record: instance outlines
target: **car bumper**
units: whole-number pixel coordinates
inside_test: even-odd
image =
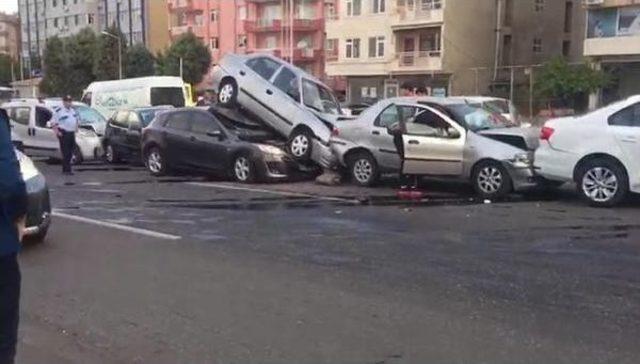
[[[51,207],[48,187],[46,185],[42,186],[35,186],[36,180],[30,180],[26,182],[28,193],[28,204],[26,222],[25,237],[33,236],[41,234],[47,231],[51,222]]]
[[[534,169],[537,175],[549,180],[568,182],[573,181],[573,177],[574,169],[579,159],[579,156],[575,154],[554,149],[545,144],[541,144],[535,154],[534,165]]]
[[[536,175],[532,166],[519,165],[510,161],[503,161],[503,165],[506,169],[510,176],[512,181],[514,191],[525,191],[530,190],[536,188],[539,184],[539,179]]]
[[[338,166],[339,162],[332,149],[329,145],[325,144],[319,140],[314,139],[312,148],[311,159],[322,167],[326,169],[332,169]]]

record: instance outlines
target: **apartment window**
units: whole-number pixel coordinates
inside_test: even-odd
[[[211,10],[210,15],[210,21],[213,22],[217,22],[218,20],[218,10]]]
[[[385,37],[383,36],[380,36],[376,37],[370,37],[369,40],[369,58],[379,58],[384,57],[385,48],[384,50],[385,42]]]
[[[533,52],[536,53],[541,53],[542,51],[542,39],[538,38],[534,38],[533,41]]]
[[[361,13],[361,0],[347,0],[347,15],[350,16],[359,16]]]
[[[544,11],[544,0],[534,0],[534,8],[536,12],[540,12]]]
[[[247,43],[247,36],[245,35],[239,35],[238,38],[238,47],[246,47]]]
[[[68,16],[65,16],[64,19],[64,25],[67,26],[68,26],[69,22]]]
[[[337,49],[338,40],[336,39],[326,39],[326,42],[325,49],[329,51],[333,51]]]
[[[54,18],[53,20],[53,24],[56,29],[58,26],[58,18]]]
[[[360,58],[360,39],[348,39],[345,41],[346,47],[346,52],[345,57],[351,59]]]
[[[204,22],[204,16],[200,14],[196,15],[195,14],[194,21],[195,25],[200,26],[202,26]]]
[[[385,0],[372,0],[372,13],[384,13],[385,11]]]
[[[215,50],[219,49],[219,38],[217,37],[212,37],[210,40],[210,47]]]
[[[77,13],[74,17],[74,22],[77,27],[79,24],[79,16]]]
[[[441,9],[442,7],[442,0],[417,0],[420,1],[421,6],[421,10],[426,10]]]
[[[245,20],[247,17],[247,8],[245,7],[240,7],[239,10],[239,16],[240,20]]]
[[[63,7],[64,6],[68,5],[67,4],[67,0],[62,0]]]
[[[94,14],[87,14],[87,24],[93,24],[94,22]]]
[[[570,41],[566,40],[568,41],[563,41],[562,50],[563,55],[564,57],[568,57],[570,56],[571,46],[571,41]]]
[[[57,7],[57,0],[52,0],[52,7]]]
[[[564,29],[565,33],[569,33],[572,31],[573,15],[573,2],[568,0],[565,4],[565,12],[564,25]]]

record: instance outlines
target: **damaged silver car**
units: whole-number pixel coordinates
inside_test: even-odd
[[[484,198],[497,198],[514,191],[523,191],[537,186],[532,166],[533,152],[538,145],[538,130],[531,128],[522,128],[498,114],[458,99],[423,97],[397,98],[383,100],[372,106],[356,119],[342,122],[331,139],[331,147],[342,165],[348,168],[354,182],[363,186],[375,185],[382,173],[398,173],[402,163],[387,128],[402,121],[406,123],[407,133],[403,136],[405,155],[404,173],[468,181],[472,184],[478,195]]]

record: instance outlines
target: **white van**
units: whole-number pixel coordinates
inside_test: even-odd
[[[189,104],[190,97],[188,87],[180,77],[162,76],[135,78],[120,80],[92,82],[83,93],[82,102],[83,102],[95,109],[108,119],[112,116],[115,111],[122,109],[131,109],[140,107],[144,107],[164,105],[171,105],[175,107],[183,107]]]

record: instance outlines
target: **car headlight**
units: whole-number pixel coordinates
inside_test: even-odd
[[[532,161],[530,156],[529,153],[518,153],[514,155],[514,157],[510,160],[515,166],[520,167],[528,167],[532,165]]]
[[[269,154],[275,156],[284,156],[285,154],[283,150],[274,146],[261,144],[257,144],[257,146],[260,150],[262,153]]]

